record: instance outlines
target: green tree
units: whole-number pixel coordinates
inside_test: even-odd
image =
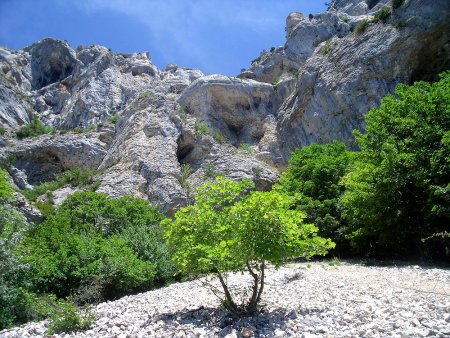
[[[292,195],[299,194],[303,197],[297,200],[296,207],[307,214],[306,222],[312,223],[318,227],[320,236],[331,237],[337,244],[336,249],[341,253],[347,251],[348,245],[344,235],[346,225],[341,216],[341,211],[339,207],[339,199],[345,188],[339,184],[342,177],[350,170],[355,154],[349,151],[344,143],[336,142],[322,145],[313,144],[294,151],[290,160],[288,168],[282,175],[274,189]]]
[[[371,110],[365,118],[367,134],[356,132],[356,138],[361,150],[355,169],[343,179],[346,191],[341,200],[345,208],[344,214],[351,226],[348,236],[362,253],[371,247],[372,253],[379,255],[397,255],[402,256],[406,254],[437,256],[449,255],[450,246],[448,232],[450,225],[450,71],[441,75],[441,80],[433,84],[418,82],[411,86],[398,85],[394,95],[389,95],[383,99],[380,108]]]
[[[208,182],[197,189],[195,204],[184,208],[177,212],[174,219],[167,219],[162,222],[168,242],[174,253],[174,259],[184,273],[198,274],[212,272],[217,276],[223,289],[223,294],[218,294],[217,290],[213,289],[214,294],[221,298],[225,307],[235,314],[250,314],[256,311],[264,288],[265,274],[267,263],[271,263],[277,268],[290,257],[308,257],[325,254],[334,244],[329,240],[316,236],[317,228],[311,224],[304,224],[305,213],[292,209],[296,199],[278,192],[256,192],[248,193],[254,184],[248,180],[237,182],[219,176],[215,182]],[[238,305],[226,281],[227,271],[247,271],[251,276],[253,281],[248,301]]]
[[[82,289],[95,295],[87,286],[96,287],[103,298],[111,299],[137,289],[147,289],[156,283],[163,283],[170,278],[174,269],[169,257],[168,252],[159,223],[162,218],[161,213],[146,201],[128,196],[112,199],[101,193],[78,192],[69,196],[56,212],[29,232],[23,245],[24,259],[30,267],[29,278],[36,292],[53,293],[59,297],[65,297],[71,294],[80,294]],[[91,301],[85,294],[79,296],[86,301]]]
[[[7,177],[7,173],[4,169],[0,169],[0,200],[1,202],[5,202],[12,199],[14,190],[12,188],[8,182]]]
[[[16,322],[22,322],[28,320],[26,291],[23,287],[26,281],[22,270],[26,269],[26,265],[21,262],[20,257],[16,251],[17,247],[22,241],[25,232],[28,228],[28,225],[21,214],[6,204],[0,206],[0,330],[4,328],[12,325]]]

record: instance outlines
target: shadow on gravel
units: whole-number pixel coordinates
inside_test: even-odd
[[[413,261],[386,260],[373,259],[369,258],[365,258],[363,259],[347,259],[342,261],[352,264],[358,264],[366,266],[382,267],[387,268],[394,268],[415,267],[419,267],[422,269],[437,269],[450,270],[450,263],[444,262],[435,262]]]
[[[182,329],[181,325],[187,325],[197,328],[203,328],[207,330],[216,331],[219,336],[224,337],[235,329],[238,334],[252,334],[252,337],[260,337],[260,335],[268,336],[278,329],[283,329],[288,321],[298,318],[296,312],[287,310],[280,309],[268,312],[262,311],[254,316],[237,318],[232,316],[230,313],[222,309],[201,307],[194,310],[186,310],[173,313],[163,314],[158,315],[149,319],[142,327],[146,327],[151,326],[157,322],[162,321],[167,328]]]

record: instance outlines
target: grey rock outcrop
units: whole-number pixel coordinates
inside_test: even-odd
[[[313,56],[308,59],[301,68],[296,90],[279,111],[278,129],[285,158],[288,158],[292,148],[312,142],[325,143],[335,139],[342,140],[351,146],[353,141],[352,130],[356,129],[363,130],[363,115],[369,110],[379,104],[382,97],[394,91],[396,85],[422,79],[430,80],[440,72],[450,67],[449,36],[450,2],[441,1],[409,1],[406,15],[403,9],[394,13],[388,24],[374,23],[362,34],[351,35],[341,39],[336,38],[317,48]],[[406,27],[399,28],[395,26],[407,20]]]
[[[73,74],[77,66],[77,61],[75,51],[70,47],[68,43],[64,41],[46,38],[24,49],[24,51],[29,52],[31,56],[31,87],[33,90],[37,90],[66,78]]]
[[[331,10],[336,10],[340,12],[345,13],[349,15],[354,16],[364,15],[369,13],[373,13],[381,9],[382,7],[390,5],[390,0],[369,0],[365,1],[357,0],[335,0],[330,7]]]
[[[74,167],[98,169],[99,191],[115,196],[130,194],[147,199],[169,213],[187,203],[195,186],[220,174],[239,179],[244,177],[253,179],[259,189],[268,189],[276,180],[294,149],[315,142],[323,143],[338,139],[354,147],[352,129],[364,130],[363,114],[380,103],[382,96],[393,92],[397,83],[410,83],[417,80],[433,80],[439,72],[450,69],[450,2],[446,0],[407,0],[391,14],[385,23],[373,21],[374,14],[383,7],[390,6],[390,0],[334,0],[326,13],[306,17],[300,13],[291,13],[286,22],[286,42],[284,46],[264,51],[237,78],[218,75],[205,76],[201,71],[169,64],[163,71],[154,65],[148,53],[115,53],[105,47],[94,45],[73,49],[64,41],[45,39],[18,51],[0,47],[0,122],[7,134],[0,137],[0,160],[10,163],[9,172],[21,189],[53,178],[54,174]],[[14,138],[14,131],[30,121],[33,115],[55,128],[56,135],[20,140]],[[356,33],[354,28],[363,19],[369,23],[365,31]],[[64,188],[59,195],[58,204],[71,192]]]
[[[29,188],[29,184],[33,185],[39,183],[51,180],[55,174],[72,168],[89,169],[97,169],[106,153],[106,149],[107,145],[99,140],[96,133],[88,135],[71,134],[48,136],[44,136],[31,140],[14,142],[7,147],[0,150],[0,160],[12,157],[10,171],[16,184],[22,189]]]

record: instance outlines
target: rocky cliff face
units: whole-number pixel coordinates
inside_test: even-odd
[[[218,75],[205,76],[201,71],[170,65],[161,70],[154,66],[148,53],[136,54],[115,53],[102,46],[78,47],[75,51],[64,41],[45,39],[18,51],[0,48],[0,123],[6,133],[0,137],[0,160],[11,159],[9,169],[17,186],[24,188],[51,179],[54,174],[75,167],[98,169],[99,191],[115,196],[131,194],[146,198],[169,212],[185,204],[193,187],[219,173],[235,178],[253,178],[260,189],[269,188],[287,162],[293,149],[315,142],[323,143],[338,139],[352,145],[352,129],[364,129],[362,114],[379,104],[381,98],[394,90],[396,84],[422,80],[433,80],[439,72],[450,68],[450,2],[446,0],[406,0],[384,21],[372,20],[378,11],[392,2],[385,0],[334,0],[327,12],[311,17],[291,12],[286,21],[286,45],[262,53],[249,68],[234,78]],[[34,115],[55,128],[56,134],[21,140],[14,137],[14,131],[30,121]],[[192,168],[190,175],[181,167],[184,163]],[[355,28],[363,21],[369,22],[365,29]]]

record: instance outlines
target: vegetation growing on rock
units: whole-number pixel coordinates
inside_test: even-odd
[[[33,116],[33,117],[30,123],[19,129],[16,133],[19,138],[23,138],[39,136],[39,135],[48,134],[52,132],[53,131],[53,127],[48,127],[43,124],[37,116]]]

